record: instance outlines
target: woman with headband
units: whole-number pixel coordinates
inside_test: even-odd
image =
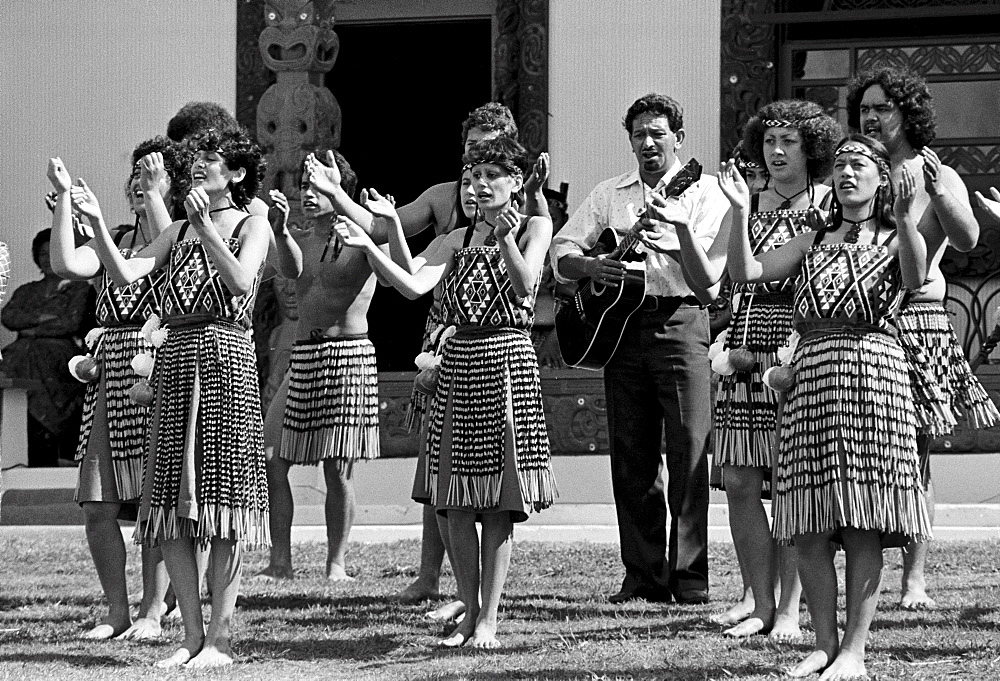
[[[161,606],[169,583],[159,547],[142,547],[143,597],[135,623],[130,618],[126,576],[126,552],[118,520],[136,520],[147,451],[146,440],[150,409],[130,399],[129,392],[138,377],[130,364],[135,356],[146,350],[141,329],[149,315],[158,314],[163,270],[158,271],[128,287],[116,287],[102,266],[93,241],[76,248],[70,203],[71,177],[61,159],[50,159],[48,174],[56,192],[52,232],[51,256],[53,268],[60,276],[81,282],[99,278],[96,315],[99,328],[89,335],[96,376],[87,384],[77,456],[80,467],[75,499],[83,509],[87,540],[110,611],[105,619],[82,636],[89,639],[127,638],[144,639],[160,636]],[[186,190],[190,155],[186,149],[162,136],[141,143],[133,152],[134,165],[126,189],[130,207],[136,217],[133,229],[115,232],[113,241],[126,259],[140,252],[158,235],[151,211],[180,210]],[[148,167],[156,171],[139,176],[143,157]],[[145,200],[156,192],[160,201]],[[168,214],[160,222],[169,221]]]
[[[728,499],[730,525],[738,560],[748,579],[753,596],[752,606],[744,600],[712,619],[720,624],[731,625],[725,634],[737,638],[766,632],[775,643],[798,639],[800,590],[792,550],[772,548],[767,516],[761,498],[763,489],[770,488],[773,444],[776,432],[778,405],[777,395],[763,386],[762,374],[778,362],[777,352],[792,330],[792,279],[735,286],[740,301],[723,342],[717,341],[713,367],[720,374],[715,409],[715,459],[722,467],[722,484]],[[751,165],[764,171],[767,179],[763,190],[750,196],[748,223],[742,224],[734,213],[732,228],[747,232],[755,256],[775,248],[798,235],[815,230],[823,222],[831,188],[822,183],[831,169],[835,145],[840,136],[840,126],[814,103],[797,100],[782,100],[765,105],[746,126],[741,153],[749,173]],[[780,583],[780,602],[775,603],[775,575]]]
[[[525,164],[523,147],[507,137],[479,142],[466,155],[473,182],[466,191],[475,194],[481,218],[471,228],[459,229],[439,239],[409,265],[409,253],[398,229],[395,243],[389,242],[397,264],[383,254],[359,226],[346,222],[340,227],[347,246],[363,248],[386,280],[410,298],[422,296],[443,280],[442,310],[445,321],[458,329],[443,344],[440,372],[432,400],[428,437],[428,471],[421,481],[439,513],[447,516],[454,570],[466,616],[441,645],[497,648],[497,611],[512,552],[513,523],[527,520],[528,513],[549,507],[556,495],[544,418],[537,361],[529,336],[534,298],[551,235],[551,222],[546,218],[520,216],[510,203],[521,186]],[[482,521],[482,541],[477,537],[476,521]]]
[[[772,370],[764,380],[787,392],[776,460],[773,537],[780,543],[796,545],[800,574],[816,635],[815,650],[788,672],[797,678],[822,671],[822,680],[864,677],[865,645],[881,587],[882,548],[929,537],[930,525],[921,484],[917,452],[914,395],[932,384],[911,382],[909,361],[886,322],[899,289],[920,287],[927,270],[926,244],[908,213],[916,187],[914,177],[905,169],[896,199],[891,185],[888,153],[879,142],[863,135],[851,135],[842,141],[835,154],[831,227],[797,236],[776,249],[756,255],[745,229],[732,229],[728,262],[733,279],[745,283],[795,280],[793,303],[795,329],[800,336],[787,366]],[[720,174],[720,183],[740,221],[749,219],[750,197],[745,184],[730,161]],[[847,621],[842,640],[837,629],[837,579],[832,541],[843,545],[847,559]]]

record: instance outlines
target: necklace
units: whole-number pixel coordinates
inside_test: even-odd
[[[786,196],[779,191],[776,186],[772,187],[773,191],[780,197],[784,200],[778,207],[779,210],[788,210],[791,206],[793,199],[804,193],[810,188],[808,184],[803,189],[789,196]]]
[[[324,248],[321,255],[320,262],[325,262],[328,254],[332,247],[332,254],[331,261],[336,260],[339,256],[343,248],[343,243],[338,236],[336,232],[335,226],[337,219],[336,213],[331,216],[330,226],[331,224],[331,230]]]
[[[484,245],[491,247],[497,245],[497,240],[493,230],[495,229],[496,225],[491,223],[484,218],[483,221],[489,228],[489,230],[484,241]]]
[[[846,233],[844,239],[845,243],[856,244],[858,241],[862,226],[874,217],[875,213],[873,212],[866,217],[860,220],[852,220],[845,217],[841,217],[842,222],[852,225]],[[873,239],[873,243],[877,243],[878,233],[878,227],[877,225]]]

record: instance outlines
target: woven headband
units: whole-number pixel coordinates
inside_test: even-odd
[[[737,167],[741,170],[758,170],[763,169],[761,165],[750,159],[745,157],[741,153],[737,158]]]
[[[819,117],[821,114],[814,114],[803,118],[793,119],[762,119],[762,122],[765,128],[796,128],[808,121]]]
[[[891,172],[887,163],[882,159],[876,156],[868,146],[857,142],[851,141],[840,146],[836,151],[835,156],[840,156],[841,154],[854,153],[862,155],[873,161],[879,168],[887,173]]]
[[[466,171],[470,171],[474,166],[484,164],[493,164],[505,169],[512,175],[523,176],[523,172],[520,168],[513,164],[502,163],[488,160],[481,160],[473,162],[467,163],[463,166],[462,171],[461,171],[463,175]]]

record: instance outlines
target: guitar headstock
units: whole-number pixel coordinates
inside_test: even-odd
[[[662,191],[663,198],[675,197],[679,196],[698,180],[701,176],[703,170],[702,166],[696,159],[692,158],[687,163],[664,187]]]

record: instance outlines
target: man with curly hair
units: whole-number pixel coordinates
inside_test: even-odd
[[[962,416],[974,427],[988,427],[1000,419],[1000,414],[970,369],[943,305],[947,285],[939,265],[947,245],[965,253],[976,246],[980,228],[973,214],[966,186],[955,170],[943,164],[929,145],[936,136],[936,123],[931,94],[922,76],[896,67],[882,67],[860,73],[849,85],[847,101],[849,125],[885,144],[892,160],[892,181],[898,186],[905,167],[915,177],[922,177],[909,210],[926,242],[929,259],[927,279],[922,287],[913,292],[898,318],[900,340],[936,379],[943,398],[936,404],[917,404],[922,427],[918,440],[929,512],[933,521],[933,490],[930,483],[929,445],[932,437],[950,433],[957,416]],[[901,607],[908,609],[932,608],[935,602],[927,595],[924,568],[928,544],[911,542],[904,550]]]
[[[647,206],[642,223],[646,251],[647,295],[641,309],[629,318],[617,350],[604,371],[611,453],[611,475],[619,525],[621,557],[627,571],[619,591],[608,599],[614,604],[635,599],[697,605],[708,601],[707,514],[708,506],[708,473],[706,447],[711,424],[710,379],[707,351],[709,340],[708,313],[698,298],[719,280],[706,274],[704,267],[729,206],[714,177],[703,176],[679,197],[668,201],[655,194],[682,169],[677,154],[685,137],[682,107],[669,96],[651,93],[632,103],[623,122],[638,168],[599,183],[553,240],[550,252],[556,281],[566,283],[587,277],[601,286],[618,287],[624,282],[625,264],[607,257],[587,255],[605,228],[612,227],[621,233],[634,228],[637,222],[631,208]],[[661,449],[665,433],[668,480],[665,504]],[[669,536],[666,529],[667,506],[671,515]]]

